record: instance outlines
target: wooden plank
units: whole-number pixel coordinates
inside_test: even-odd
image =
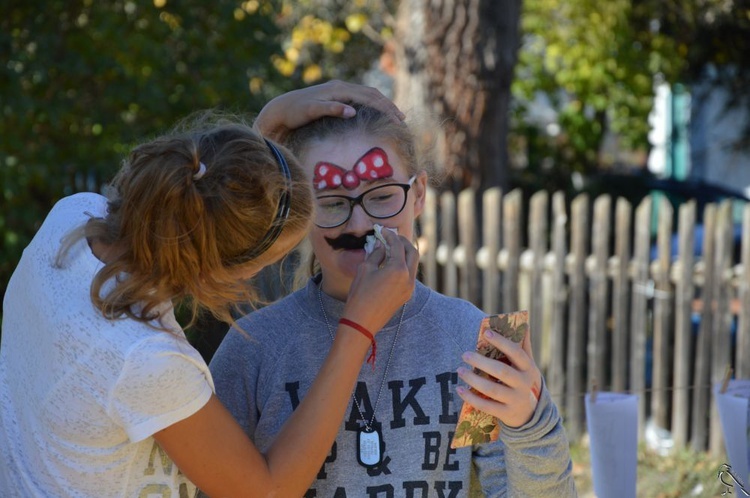
[[[639,395],[639,405],[638,409],[639,419],[639,439],[643,438],[646,419],[646,383],[645,379],[646,357],[647,321],[648,303],[650,284],[649,268],[650,264],[650,243],[651,197],[646,197],[636,209],[635,217],[634,254],[631,269],[633,283],[632,288],[631,306],[630,385],[630,390]]]
[[[714,293],[715,303],[714,318],[711,336],[711,386],[721,382],[725,374],[725,370],[731,363],[731,324],[732,316],[729,308],[731,284],[730,286],[732,247],[732,222],[731,201],[727,200],[721,203],[718,212],[715,235],[716,239]],[[711,455],[717,458],[723,454],[724,450],[722,429],[716,403],[711,402],[709,437],[709,447]]]
[[[589,270],[588,338],[587,353],[588,357],[587,370],[587,386],[591,386],[595,380],[600,389],[608,390],[607,367],[609,363],[607,355],[608,348],[607,341],[607,309],[609,292],[607,267],[609,256],[609,247],[611,220],[611,196],[603,195],[594,200],[594,212],[592,228],[592,264]]]
[[[479,277],[476,262],[476,256],[478,245],[476,202],[474,190],[468,187],[459,194],[458,205],[458,223],[459,245],[462,249],[459,267],[460,283],[460,297],[476,305],[480,304],[479,298],[480,290]]]
[[[443,271],[443,284],[442,293],[448,296],[454,297],[458,297],[458,283],[457,266],[455,261],[456,243],[456,203],[455,196],[450,192],[444,192],[441,196],[441,217],[442,221],[441,234],[442,238],[441,249],[445,252]]]
[[[693,351],[692,344],[692,306],[695,289],[693,283],[695,240],[696,202],[692,200],[680,206],[678,228],[679,237],[678,248],[678,257],[675,263],[676,273],[675,306],[675,327],[674,368],[672,400],[672,434],[676,448],[683,448],[687,445],[689,430],[690,400],[690,379],[692,368]]]
[[[738,277],[738,292],[739,310],[737,334],[737,345],[735,363],[735,377],[742,379],[750,378],[750,204],[746,204],[743,210],[741,258],[741,267]]]
[[[673,295],[670,273],[672,240],[673,210],[670,202],[664,197],[660,197],[658,213],[657,243],[658,253],[654,268],[654,309],[652,370],[653,374],[651,404],[653,420],[657,427],[668,429],[670,421],[669,413],[670,389],[669,380],[671,369],[671,351],[672,341],[671,314]]]
[[[701,311],[700,322],[696,346],[695,365],[693,381],[694,390],[693,394],[692,407],[691,435],[690,442],[692,448],[697,451],[704,451],[707,447],[709,422],[708,417],[708,405],[710,401],[710,392],[711,344],[710,335],[713,327],[714,277],[715,237],[713,236],[716,226],[717,210],[715,204],[709,204],[705,207],[703,219],[704,231],[702,253],[703,278],[700,297],[703,304]]]
[[[628,341],[629,335],[628,331],[629,287],[628,271],[630,258],[631,236],[631,226],[632,208],[630,203],[625,198],[618,198],[616,205],[615,238],[615,268],[613,278],[613,302],[612,306],[613,324],[612,351],[612,390],[618,392],[624,391],[627,387],[628,371]]]
[[[502,281],[503,285],[503,312],[518,310],[519,306],[518,284],[520,273],[521,239],[522,205],[522,193],[520,189],[515,189],[503,198],[503,245],[507,259]]]
[[[581,194],[573,200],[571,207],[571,249],[572,263],[570,271],[569,317],[568,328],[569,332],[567,354],[567,364],[566,373],[567,377],[566,401],[568,432],[574,442],[582,436],[584,427],[583,393],[588,389],[584,384],[585,339],[586,301],[586,281],[585,266],[588,247],[589,215],[589,197],[585,194]]]
[[[421,257],[420,258],[422,270],[422,282],[431,289],[438,290],[438,267],[437,260],[438,240],[437,217],[437,195],[434,189],[428,187],[426,191],[424,210],[419,218],[419,224],[421,231],[421,241],[423,241],[425,247],[419,247]]]
[[[482,309],[489,314],[497,313],[501,310],[500,293],[500,275],[497,263],[501,241],[502,191],[498,186],[485,191],[483,195],[483,249],[486,255],[486,264],[483,271]]]
[[[553,194],[552,203],[553,224],[552,229],[552,252],[554,259],[551,265],[551,281],[553,305],[551,314],[550,349],[550,360],[548,372],[545,378],[553,400],[560,410],[567,415],[566,399],[564,395],[566,387],[565,381],[566,377],[565,367],[566,349],[567,345],[565,323],[568,291],[565,279],[566,272],[567,234],[568,219],[564,194],[558,191]]]
[[[530,310],[530,323],[534,334],[532,342],[533,355],[537,363],[542,367],[547,365],[542,353],[543,348],[549,341],[547,329],[543,327],[544,305],[543,297],[544,293],[542,278],[544,271],[544,262],[548,247],[548,195],[546,191],[540,191],[531,196],[530,207],[529,243],[533,256],[531,275]]]

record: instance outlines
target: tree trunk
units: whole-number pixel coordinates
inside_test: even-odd
[[[456,191],[469,187],[481,190],[495,186],[507,189],[508,175],[507,137],[509,126],[510,87],[520,42],[519,22],[522,0],[401,0],[396,29],[396,60],[395,99],[401,108],[432,116],[440,123],[436,144],[436,155],[447,176],[444,186]]]

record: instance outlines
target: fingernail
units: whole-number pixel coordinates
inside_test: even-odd
[[[459,367],[457,370],[457,374],[458,372],[459,376],[464,376],[467,371],[467,369],[463,367]]]
[[[355,116],[356,115],[356,111],[353,107],[347,106],[345,106],[342,115],[346,118],[350,118]]]
[[[494,333],[489,329],[486,329],[484,333],[485,337],[488,338],[492,338],[494,337]]]
[[[462,386],[458,386],[456,389],[457,393],[460,395],[461,395],[465,394],[467,390],[466,388]]]
[[[461,357],[464,361],[468,361],[470,359],[471,355],[469,352],[464,352]]]

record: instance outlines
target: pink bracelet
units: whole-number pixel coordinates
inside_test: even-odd
[[[358,331],[367,337],[371,342],[371,353],[366,362],[371,363],[373,370],[375,366],[375,361],[377,349],[377,345],[374,337],[372,333],[364,327],[360,325],[353,321],[346,318],[342,318],[339,320],[339,324],[345,325],[350,327]]]

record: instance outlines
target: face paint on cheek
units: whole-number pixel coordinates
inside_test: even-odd
[[[342,186],[349,190],[357,188],[362,181],[368,182],[392,177],[393,169],[389,163],[387,153],[379,147],[374,147],[357,160],[350,170],[346,170],[332,163],[320,161],[314,167],[313,185],[315,190],[337,189]]]

